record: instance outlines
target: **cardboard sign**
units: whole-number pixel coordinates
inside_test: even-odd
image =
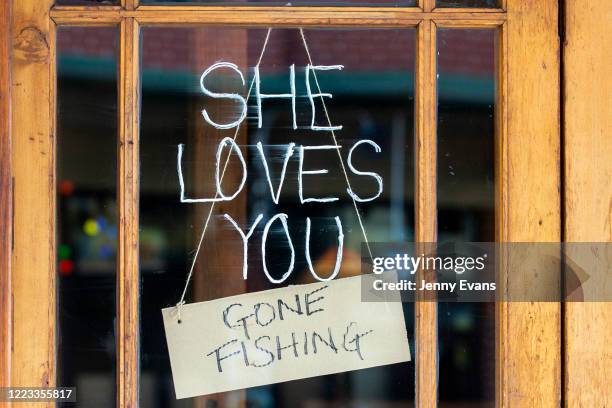
[[[179,324],[176,306],[162,310],[176,395],[178,399],[245,388],[402,362],[411,360],[401,301],[392,298],[387,302],[365,303],[361,301],[361,276],[288,287],[183,305]]]

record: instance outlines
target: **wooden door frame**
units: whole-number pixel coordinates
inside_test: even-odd
[[[11,318],[12,314],[11,305],[11,263],[12,229],[12,175],[11,130],[10,93],[11,85],[11,52],[10,48],[11,28],[10,20],[11,12],[11,1],[0,3],[0,385],[9,384],[11,360]]]
[[[609,63],[612,58],[612,43],[607,28],[612,18],[612,10],[607,0],[591,0],[588,7],[571,0],[565,0],[565,21],[563,82],[564,172],[565,181],[564,196],[565,219],[564,226],[564,240],[568,242],[612,242],[612,137],[612,105],[609,101],[612,85]],[[612,337],[612,307],[609,302],[564,303],[564,384],[565,406],[612,406],[612,387],[610,341]]]
[[[466,9],[446,10],[435,9],[433,0],[419,0],[419,8],[378,8],[374,14],[366,8],[349,7],[334,11],[332,18],[327,17],[330,9],[254,7],[176,7],[170,12],[163,6],[138,6],[137,0],[123,0],[121,7],[68,7],[52,9],[52,0],[14,0],[11,17],[6,1],[0,12],[5,23],[0,38],[10,38],[0,50],[3,67],[12,58],[12,70],[0,70],[3,98],[0,149],[2,187],[0,193],[0,231],[1,235],[0,272],[0,327],[6,335],[1,337],[0,374],[2,385],[51,386],[55,384],[55,51],[55,23],[79,25],[120,25],[122,40],[120,92],[120,175],[119,197],[121,202],[119,262],[121,272],[118,289],[120,302],[118,367],[120,407],[137,406],[137,361],[133,361],[137,343],[137,233],[138,167],[138,73],[137,58],[139,24],[186,22],[246,23],[246,9],[249,24],[321,24],[322,20],[346,26],[366,17],[380,25],[419,25],[417,76],[422,75],[420,86],[431,80],[435,58],[426,45],[435,38],[435,25],[458,27],[483,26],[483,21],[497,21],[490,26],[501,26],[501,56],[498,66],[497,148],[498,204],[497,238],[502,241],[561,241],[561,114],[560,49],[558,32],[559,6],[557,0],[503,0],[501,9],[479,14]],[[562,306],[557,303],[506,303],[498,305],[496,396],[498,406],[559,406],[562,394]],[[587,236],[610,241],[608,230],[590,236],[572,227],[598,216],[605,217],[606,206],[576,206],[576,199],[587,203],[597,189],[585,156],[596,154],[590,145],[581,144],[578,126],[567,112],[564,146],[576,154],[565,155],[565,192],[566,213],[565,238],[582,239]],[[435,165],[427,158],[435,148],[435,82],[417,91],[417,152],[419,181],[417,185],[417,237],[423,241],[435,241]],[[594,141],[611,148],[604,135],[610,129],[603,118],[605,111],[597,111],[594,88],[587,97],[567,84],[581,83],[587,73],[578,68],[582,53],[595,34],[577,23],[571,37],[583,40],[566,46],[566,60],[574,63],[575,70],[565,72],[565,97],[602,114],[596,120]],[[417,347],[417,384],[418,406],[436,407],[436,347]],[[574,359],[567,362],[564,375],[567,398],[575,401],[583,391],[597,399],[597,389],[587,390],[587,385],[608,384],[604,367],[592,370]],[[571,326],[590,319],[602,330],[608,329],[601,313],[609,312],[607,305],[598,310],[569,306],[565,330],[570,351],[579,335]],[[435,338],[436,307],[431,303],[417,304],[418,334]],[[568,8],[572,18],[595,18],[606,13],[604,0],[591,1],[601,9],[585,14],[586,7]],[[575,373],[586,374],[588,381],[576,381]],[[12,90],[12,115],[6,95]],[[605,67],[599,65],[600,79],[605,79]]]
[[[531,1],[509,0],[505,41],[501,46],[507,49],[507,64],[499,64],[508,71],[500,75],[501,94],[507,94],[506,105],[498,114],[507,115],[498,123],[503,127],[497,131],[501,136],[498,141],[502,156],[498,168],[498,201],[496,215],[502,219],[498,221],[498,242],[561,242],[560,105],[560,47],[557,29],[559,12],[557,1]],[[559,303],[519,302],[498,302],[496,328],[496,406],[559,407],[561,400],[561,307]],[[507,264],[504,279],[509,287],[513,282],[520,282],[526,270]],[[556,27],[547,31],[543,27]]]
[[[12,132],[11,136],[13,189],[12,218],[13,237],[11,281],[11,292],[12,306],[10,341],[11,356],[10,377],[7,385],[18,386],[49,387],[55,385],[55,195],[54,162],[55,150],[54,107],[54,31],[55,25],[51,23],[48,12],[52,0],[43,0],[38,2],[13,1],[11,13],[11,37],[10,41],[12,56],[11,108]]]

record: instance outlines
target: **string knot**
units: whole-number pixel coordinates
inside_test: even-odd
[[[176,304],[177,312],[177,322],[180,324],[182,321],[182,307],[185,303],[185,301],[183,299]]]

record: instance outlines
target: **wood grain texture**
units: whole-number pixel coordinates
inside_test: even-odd
[[[13,293],[13,336],[11,386],[29,386],[46,387],[55,385],[55,262],[55,193],[56,189],[55,170],[55,85],[54,79],[55,51],[55,27],[45,10],[50,10],[53,0],[14,0],[12,4],[12,117],[14,193],[14,237],[12,285]],[[23,407],[53,406],[52,403],[23,403]]]
[[[139,0],[121,0],[121,5],[127,10],[132,10],[136,9],[139,5]]]
[[[485,8],[463,7],[443,7],[439,8],[434,8],[432,11],[435,13],[449,14],[456,13],[473,13],[475,10],[479,13],[503,13],[505,9],[501,8]]]
[[[51,10],[51,16],[58,24],[67,25],[83,24],[90,25],[116,23],[123,18],[135,17],[142,25],[185,24],[217,24],[263,26],[271,25],[288,27],[305,26],[367,26],[390,27],[414,27],[422,20],[467,20],[479,24],[490,25],[490,21],[503,22],[507,15],[502,12],[481,11],[480,9],[456,12],[452,11],[423,11],[418,8],[382,8],[360,7],[290,7],[242,6],[223,7],[207,6],[141,6],[134,10],[115,8],[106,9],[83,7],[57,7]]]
[[[504,101],[502,118],[504,125],[499,144],[502,150],[498,156],[502,161],[498,174],[500,214],[498,218],[498,237],[504,242],[560,242],[560,184],[559,71],[558,4],[557,0],[507,0],[508,21],[502,32],[504,36],[501,42],[505,54],[502,58],[507,84],[501,86]],[[559,303],[499,302],[497,314],[497,349],[496,394],[497,406],[522,407],[558,407],[561,402],[560,372],[561,310]],[[506,283],[512,285],[521,281],[524,270],[514,268],[505,264]]]
[[[10,121],[10,52],[11,2],[6,1],[0,4],[0,387],[10,386],[10,377],[11,319],[12,312],[11,303],[11,256],[12,234],[12,186]]]
[[[500,19],[483,20],[481,19],[471,19],[467,18],[459,19],[444,19],[436,18],[434,21],[439,28],[462,28],[466,29],[481,28],[485,28],[490,29],[499,27],[504,24],[504,20]]]
[[[564,86],[565,208],[565,240],[569,242],[612,242],[612,236],[612,117],[610,63],[612,59],[612,46],[608,32],[612,16],[612,10],[608,0],[592,0],[586,4],[565,0],[565,8]],[[612,406],[612,378],[609,371],[612,366],[611,341],[612,337],[612,307],[610,303],[565,303],[565,407],[599,407]]]
[[[425,12],[430,12],[435,9],[436,5],[436,0],[418,0],[418,4],[421,10]]]
[[[430,21],[423,21],[418,28],[417,34],[416,113],[416,199],[415,204],[416,242],[431,243],[436,241],[437,234],[436,175],[436,140],[436,113],[437,109],[436,86],[436,25]],[[416,376],[416,407],[437,407],[438,368],[437,305],[434,299],[424,300],[415,302]],[[419,270],[418,279],[424,278],[425,271]]]
[[[120,50],[119,89],[119,141],[118,145],[119,163],[118,180],[119,230],[117,280],[117,311],[118,315],[117,340],[118,347],[117,360],[117,406],[121,408],[136,408],[138,404],[138,370],[139,352],[138,348],[139,320],[138,314],[139,296],[139,221],[138,217],[139,207],[139,98],[139,24],[133,19],[129,18],[121,21],[120,32],[121,43]]]

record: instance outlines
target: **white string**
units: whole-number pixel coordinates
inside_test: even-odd
[[[181,312],[182,306],[186,303],[184,301],[195,267],[199,252],[200,252],[204,237],[212,216],[216,202],[213,201],[204,224],[203,228],[189,272],[180,300],[176,306],[178,309],[177,315],[179,324],[181,321]],[[268,28],[264,43],[256,65],[256,69],[260,65],[268,43],[272,28]],[[220,177],[219,184],[221,184],[229,162],[232,151],[232,149],[230,149]],[[255,77],[251,82],[245,99],[248,101],[255,82]],[[233,138],[234,143],[236,141],[240,127],[240,123],[236,128]],[[216,191],[215,195],[215,199],[218,197],[219,191]]]
[[[351,194],[349,194],[351,197],[365,242],[368,251],[371,259],[373,259],[373,257],[366,231],[362,220],[359,211],[355,197]],[[349,179],[342,157],[335,133],[333,129],[330,129],[331,135],[336,148],[342,170],[344,174],[348,189],[353,192]],[[310,65],[314,67],[314,64],[309,50],[303,28],[299,28],[300,32]],[[324,112],[330,128],[333,126],[327,109],[323,95],[320,96]],[[316,72],[313,68],[312,72],[319,94],[323,94],[317,78]]]
[[[178,311],[177,315],[179,324],[181,321],[181,310],[185,302],[184,300],[193,274],[198,256],[216,203],[212,202],[209,212],[205,221],[204,225],[189,272],[180,300],[176,305]],[[351,195],[352,200],[365,243],[371,259],[373,257],[368,238],[355,198]],[[348,189],[352,191],[349,178],[342,158],[336,136],[332,128],[331,133],[338,156]],[[268,28],[262,49],[256,65],[257,69],[260,65],[267,46],[272,28]],[[303,29],[300,27],[300,33],[310,65],[314,66],[313,61],[307,43]],[[329,126],[333,126],[323,96],[321,95],[321,100],[325,115]],[[230,149],[220,177],[220,184],[225,174],[228,165],[232,150]],[[316,74],[316,70],[312,70],[319,95],[322,93]],[[250,84],[246,98],[248,102],[255,80],[254,78]],[[241,125],[237,125],[233,140],[235,142]],[[218,196],[218,190],[215,194],[216,199]]]

